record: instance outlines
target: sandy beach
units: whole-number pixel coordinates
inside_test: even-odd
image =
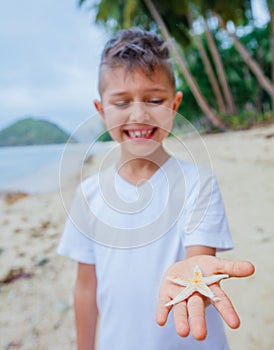
[[[231,279],[224,281],[222,285],[233,301],[242,321],[241,327],[237,330],[230,330],[226,327],[230,345],[232,350],[265,350],[274,349],[273,329],[274,325],[273,307],[274,281],[270,278],[273,271],[274,229],[274,124],[245,131],[230,132],[222,134],[204,135],[202,140],[196,135],[168,139],[166,145],[177,157],[188,160],[192,158],[199,163],[211,164],[220,186],[235,246],[235,250],[219,254],[219,256],[234,259],[246,259],[255,263],[256,271],[254,276],[242,280]],[[72,292],[76,269],[76,263],[56,255],[56,249],[65,221],[67,208],[71,200],[77,181],[72,179],[71,184],[62,191],[63,199],[58,191],[39,195],[0,195],[0,206],[1,239],[0,248],[0,349],[45,350],[75,349],[75,337]],[[105,154],[99,154],[86,164],[85,175],[96,172]]]

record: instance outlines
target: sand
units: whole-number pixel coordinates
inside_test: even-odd
[[[235,250],[218,255],[234,259],[248,259],[256,265],[256,275],[242,280],[230,279],[222,282],[223,287],[231,297],[242,321],[241,327],[237,330],[230,330],[226,327],[230,345],[232,350],[245,349],[250,350],[257,349],[264,350],[274,349],[273,329],[274,325],[273,306],[274,284],[271,276],[273,272],[274,230],[273,220],[274,196],[274,124],[249,130],[203,136],[204,145],[196,135],[168,139],[166,145],[175,155],[183,159],[188,158],[212,166],[220,186],[235,245]],[[0,349],[48,350],[75,349],[75,337],[72,292],[76,269],[75,263],[65,258],[59,257],[55,252],[64,224],[66,216],[65,207],[69,206],[77,181],[73,181],[63,192],[64,203],[58,191],[40,195],[13,195],[0,197],[0,221],[1,225],[0,266]],[[98,168],[104,155],[96,155],[86,166],[85,175],[94,173]]]

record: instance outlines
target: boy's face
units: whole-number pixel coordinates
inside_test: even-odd
[[[160,146],[171,130],[174,119],[182,98],[182,93],[178,92],[175,94],[167,75],[167,73],[160,69],[156,71],[151,76],[147,76],[141,69],[136,69],[131,72],[126,72],[125,68],[120,67],[115,69],[105,68],[101,75],[102,83],[101,101],[96,100],[94,103],[96,108],[100,113],[106,127],[113,139],[117,141],[130,153],[136,155],[147,154],[152,153],[159,144]]]

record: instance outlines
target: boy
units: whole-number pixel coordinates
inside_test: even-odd
[[[214,258],[215,251],[233,248],[217,183],[209,172],[177,159],[169,155],[163,147],[163,142],[171,130],[173,121],[182,98],[182,92],[175,92],[175,81],[167,47],[161,38],[151,33],[134,29],[119,32],[116,37],[108,42],[102,54],[99,78],[99,91],[101,100],[94,103],[113,139],[120,144],[121,154],[117,164],[84,181],[78,189],[58,250],[60,254],[70,257],[78,261],[78,272],[75,289],[75,307],[78,350],[94,349],[98,309],[100,315],[99,348],[103,350],[121,350],[228,349],[221,320],[213,306],[208,306],[205,313],[204,298],[195,294],[186,301],[174,306],[174,325],[172,317],[167,318],[170,308],[164,305],[180,291],[180,287],[173,285],[164,278],[160,290],[160,301],[157,309],[157,301],[161,279],[168,268],[167,275],[191,276],[194,266],[198,263],[205,275],[221,272],[240,277],[252,273],[252,268],[243,264],[235,265]],[[213,303],[231,327],[237,327],[239,322],[231,303],[216,283],[211,288],[222,301]],[[156,308],[158,324],[166,327],[160,328],[155,320]],[[189,336],[189,323],[193,332]]]

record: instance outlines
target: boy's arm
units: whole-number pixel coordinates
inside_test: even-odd
[[[203,246],[190,246],[186,248],[186,259],[189,258],[193,256],[202,255],[210,255],[215,256],[216,254],[216,249],[211,247]]]
[[[94,350],[95,348],[96,328],[98,312],[97,308],[96,297],[97,281],[96,276],[95,265],[91,265],[87,264],[79,263],[77,276],[74,293],[74,305],[76,321],[77,343],[77,348],[80,350]]]
[[[170,266],[164,276],[160,287],[159,298],[156,317],[157,322],[161,327],[166,323],[168,315],[172,307],[166,307],[165,304],[171,300],[176,295],[180,292],[182,287],[178,286],[167,280],[167,276],[192,276],[194,267],[199,264],[205,276],[216,274],[227,274],[231,277],[246,277],[254,274],[254,267],[250,262],[244,261],[232,261],[208,255],[190,255],[195,251],[191,249],[188,252],[189,256],[186,260],[180,261]],[[195,293],[187,299],[173,306],[173,310],[174,322],[177,333],[183,337],[187,337],[191,329],[192,335],[198,340],[203,340],[207,334],[205,318],[205,306],[204,299],[199,293]],[[214,305],[226,323],[232,328],[239,328],[240,321],[231,301],[221,288],[217,282],[210,286],[215,296],[221,300],[214,302]]]

